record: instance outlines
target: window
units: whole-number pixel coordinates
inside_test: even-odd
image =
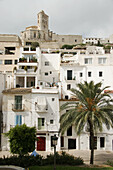
[[[103,76],[103,72],[101,71],[99,71],[99,77],[102,77]]]
[[[15,64],[17,64],[17,61],[19,60],[15,60]]]
[[[81,71],[80,73],[80,77],[83,77],[83,73]]]
[[[50,121],[50,124],[53,124],[54,122],[54,120],[52,118]]]
[[[38,130],[43,130],[45,127],[45,118],[38,118]]]
[[[88,72],[88,77],[91,77],[91,72]]]
[[[52,98],[52,101],[56,100],[54,99],[56,98]]]
[[[16,123],[14,124],[18,125],[22,125],[22,115],[16,115]]]
[[[40,82],[40,85],[43,85],[43,82]]]
[[[75,39],[75,42],[77,42],[77,39]]]
[[[53,140],[54,136],[51,136],[51,147],[54,147],[53,142]]]
[[[101,148],[105,147],[105,137],[100,137],[100,146]]]
[[[68,95],[65,95],[65,99],[68,99]]]
[[[67,70],[67,80],[72,80],[72,70]]]
[[[12,60],[5,60],[5,65],[11,65],[12,64]]]
[[[48,72],[45,72],[45,76],[48,76]]]
[[[67,136],[72,136],[72,126],[69,128],[68,128],[67,132]]]
[[[52,71],[50,71],[50,74],[52,74]]]
[[[26,42],[27,47],[29,45],[31,45],[31,42]]]
[[[46,61],[45,64],[45,66],[49,66],[49,61]]]
[[[61,147],[64,147],[64,138],[65,137],[61,136]]]
[[[98,64],[105,64],[106,62],[106,58],[98,58]]]
[[[67,86],[67,90],[70,90],[71,88],[71,84],[68,84]]]
[[[92,58],[85,58],[85,64],[92,64]]]
[[[22,110],[22,96],[15,96],[15,109],[18,110]]]
[[[64,38],[62,38],[62,42],[64,42]]]
[[[4,61],[0,60],[0,64],[3,64],[3,62]]]
[[[36,38],[36,32],[34,32],[34,38]]]
[[[5,47],[5,55],[14,55],[15,53],[15,47]]]

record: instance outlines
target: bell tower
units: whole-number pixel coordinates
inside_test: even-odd
[[[42,30],[43,31],[48,32],[48,22],[49,18],[48,15],[45,14],[43,10],[37,14],[38,18],[38,30]]]

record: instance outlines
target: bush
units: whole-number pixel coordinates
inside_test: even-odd
[[[52,154],[48,155],[47,154],[47,158],[43,158],[42,156],[37,155],[36,157],[27,155],[28,156],[12,156],[8,158],[7,156],[7,158],[3,157],[5,158],[0,158],[0,165],[12,165],[19,166],[25,168],[32,166],[37,166],[37,165],[39,166],[50,165],[54,164],[54,155]],[[60,153],[62,154],[58,154],[56,151],[56,164],[59,165],[72,165],[72,166],[76,165],[80,165],[84,164],[84,162],[82,158],[78,157],[78,158],[68,154],[65,152]]]
[[[62,46],[61,49],[66,49],[64,48],[68,49],[71,49],[75,46],[77,45],[70,45],[66,44]]]
[[[66,152],[63,152],[60,154],[59,155],[57,151],[56,154],[56,164],[61,165],[82,165],[84,163],[83,159],[79,157],[77,158],[72,155],[67,154]],[[48,157],[44,160],[43,161],[44,166],[45,165],[49,165],[54,164],[54,156],[55,155],[51,154],[46,156]]]
[[[113,161],[108,160],[107,163],[107,165],[109,165],[113,167]]]
[[[8,158],[3,157],[5,158],[0,158],[0,165],[12,165],[19,166],[24,168],[36,165],[40,166],[41,164],[42,166],[42,157],[38,155],[36,157],[32,156],[20,156],[22,157],[18,156],[12,156]]]

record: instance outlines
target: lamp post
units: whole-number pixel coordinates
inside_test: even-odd
[[[56,170],[56,148],[58,137],[57,138],[55,133],[52,140],[52,141],[54,148],[54,170]]]

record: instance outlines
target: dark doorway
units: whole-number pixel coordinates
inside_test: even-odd
[[[68,149],[76,149],[76,139],[68,139]]]
[[[67,70],[67,80],[72,80],[72,70]]]

